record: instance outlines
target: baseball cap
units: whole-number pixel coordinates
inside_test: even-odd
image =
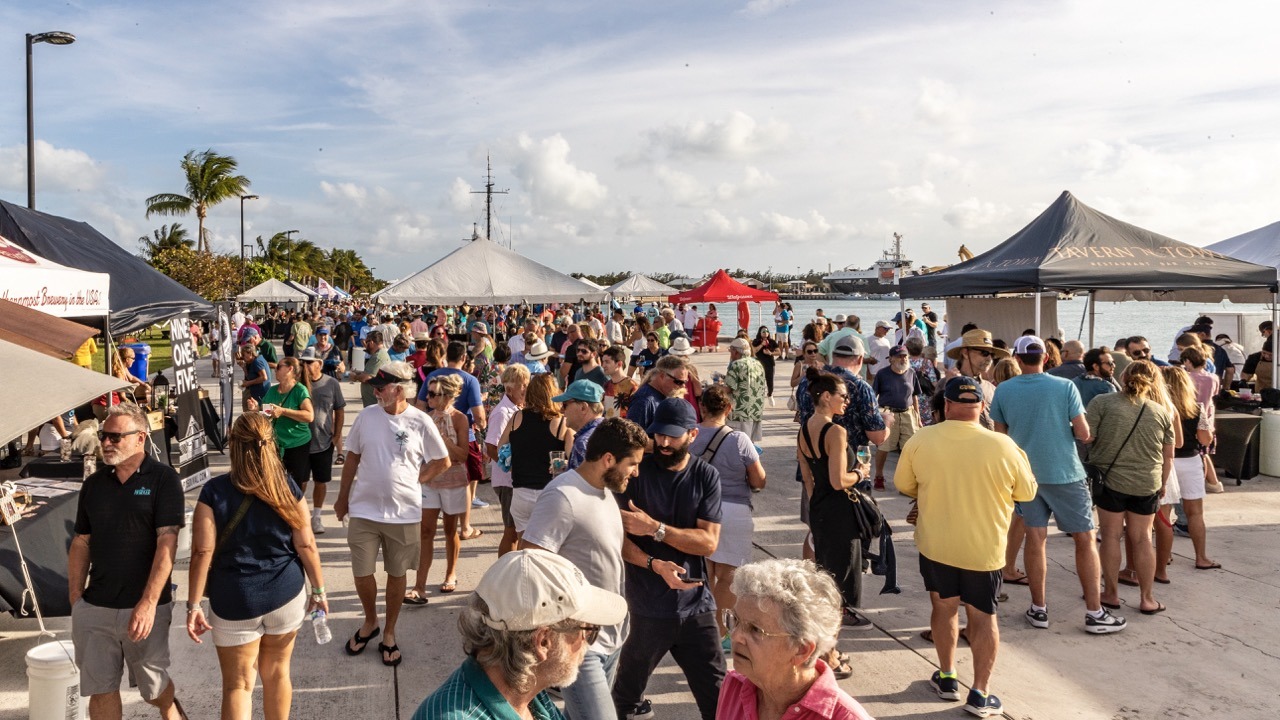
[[[626,599],[616,593],[592,586],[573,563],[561,556],[544,550],[529,549],[510,552],[501,557],[485,572],[474,592],[486,603],[488,612],[482,620],[491,628],[510,631],[527,631],[550,626],[565,620],[575,620],[588,624],[604,627],[617,625],[625,619],[627,611]]]
[[[250,337],[258,337],[260,334],[258,330],[254,328],[250,327],[244,331],[244,336],[246,339]]]
[[[750,354],[750,342],[743,338],[735,338],[730,344],[729,348],[743,354]]]
[[[697,426],[697,419],[692,406],[683,398],[667,398],[660,402],[656,409],[652,422],[646,429],[647,434],[654,435],[660,434],[672,437],[681,437],[690,430]]]
[[[882,320],[878,320],[875,325],[876,328],[893,329],[893,325],[886,321]]]
[[[861,339],[853,335],[847,335],[838,340],[831,352],[833,356],[850,357],[861,356],[865,355],[865,349]]]
[[[318,355],[314,347],[307,347],[297,355],[297,359],[301,362],[323,362],[323,358]]]
[[[949,380],[945,386],[944,393],[945,399],[953,402],[971,404],[982,402],[983,394],[979,381],[971,377],[965,376],[958,376]]]
[[[572,382],[563,393],[552,398],[554,402],[564,402],[568,400],[574,400],[593,403],[601,402],[603,395],[603,390],[600,385],[590,380],[583,379]]]
[[[891,357],[903,357],[908,355],[908,352],[904,346],[899,345],[891,348],[889,355]]]
[[[316,334],[330,334],[330,329],[326,326],[321,325],[316,331]]]
[[[1025,335],[1018,338],[1015,342],[1011,352],[1016,355],[1025,354],[1042,354],[1045,350],[1045,342],[1037,336],[1031,335]]]
[[[395,362],[383,366],[367,383],[375,387],[380,387],[392,384],[412,381],[413,377],[412,366],[404,362]]]

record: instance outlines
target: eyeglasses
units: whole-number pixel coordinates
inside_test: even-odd
[[[100,442],[105,443],[109,442],[113,444],[119,444],[125,437],[136,434],[142,434],[143,431],[137,430],[124,432],[115,432],[99,431],[98,436]]]
[[[750,639],[756,641],[761,641],[766,638],[773,637],[792,637],[789,633],[770,632],[763,629],[754,623],[747,621],[741,620],[732,609],[726,609],[723,614],[723,621],[726,628],[730,633],[734,632],[740,626]]]
[[[678,378],[673,375],[669,373],[664,373],[669,377],[676,386],[682,387],[687,384],[687,380]]]
[[[582,633],[584,641],[589,645],[594,643],[598,638],[601,628],[600,626],[584,624],[567,630],[557,630],[564,634],[571,634]]]

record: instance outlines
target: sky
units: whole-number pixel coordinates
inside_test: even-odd
[[[486,158],[491,161],[496,190],[494,239],[562,272],[668,272],[697,276],[722,266],[780,273],[868,266],[899,232],[917,265],[950,265],[961,243],[978,254],[1011,236],[1067,190],[1098,211],[1199,246],[1275,222],[1280,194],[1280,79],[1272,32],[1280,6],[1255,2],[864,0],[649,0],[640,4],[572,0],[464,2],[324,0],[208,3],[0,0],[0,129],[0,197],[20,205],[26,198],[24,32],[65,30],[78,36],[74,45],[34,47],[37,209],[89,222],[124,247],[175,219],[195,233],[196,218],[145,217],[146,197],[184,190],[178,162],[187,151],[210,149],[235,157],[261,199],[244,202],[247,237],[291,230],[320,246],[357,249],[381,279],[395,280],[434,262],[483,228]],[[239,252],[240,202],[213,207],[207,223],[216,252]]]

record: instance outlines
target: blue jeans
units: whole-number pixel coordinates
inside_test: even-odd
[[[609,654],[587,652],[580,667],[578,678],[572,685],[564,687],[561,691],[564,702],[564,715],[570,720],[590,720],[613,717],[615,710],[611,692],[616,673],[620,648]]]

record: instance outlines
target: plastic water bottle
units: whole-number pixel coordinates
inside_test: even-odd
[[[313,627],[318,645],[323,645],[329,643],[332,639],[332,634],[327,622],[327,614],[322,610],[317,610],[312,613]]]

